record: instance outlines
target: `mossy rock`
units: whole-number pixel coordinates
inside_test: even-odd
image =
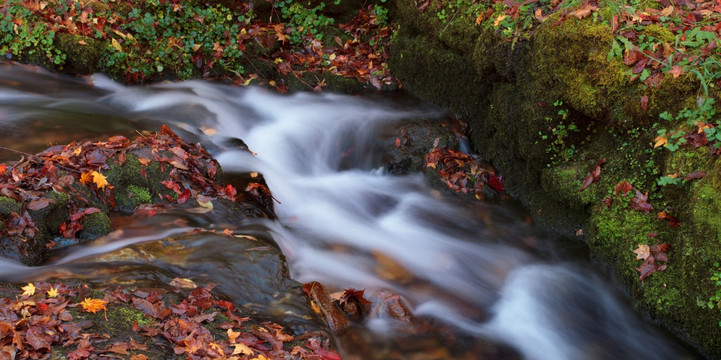
[[[418,4],[407,0],[395,0],[392,14],[401,26],[390,48],[390,68],[406,88],[417,96],[458,113],[470,123],[473,146],[505,176],[504,182],[510,194],[519,198],[542,227],[570,236],[578,229],[583,229],[594,261],[617,278],[634,297],[642,313],[665,326],[711,357],[721,357],[718,309],[710,311],[701,307],[716,290],[709,279],[714,261],[721,261],[717,248],[721,242],[721,205],[715,200],[721,190],[720,167],[706,148],[683,148],[672,153],[662,149],[652,149],[656,133],[653,127],[662,111],[676,112],[697,103],[698,80],[691,74],[665,76],[656,87],[630,81],[629,68],[620,60],[607,56],[615,39],[608,21],[597,21],[592,18],[578,19],[556,12],[535,28],[529,39],[512,45],[493,31],[485,30],[467,19],[461,24],[443,22],[433,11],[418,12]],[[641,264],[632,252],[640,243],[649,243],[648,233],[660,233],[659,239],[671,244],[669,267],[639,283],[636,269]],[[610,207],[603,205],[603,199],[615,196],[616,184],[625,180],[642,193],[651,192],[654,212],[644,214],[616,202]],[[704,169],[707,177],[658,190],[657,180],[660,175],[677,173],[681,176]],[[668,41],[674,38],[666,28],[648,25],[644,30],[644,35]],[[601,159],[605,159],[597,182],[580,191],[583,181]],[[683,225],[674,230],[655,213],[666,209],[678,217]],[[580,130],[555,139],[553,130],[571,122]],[[604,20],[613,15],[603,7],[596,15]],[[568,115],[560,117],[555,102],[562,103]],[[645,109],[641,100],[643,96],[649,97]],[[711,96],[717,96],[716,89],[710,89]]]
[[[102,70],[102,62],[107,43],[88,37],[63,33],[57,35],[54,43],[59,51],[67,55],[67,57],[62,69],[63,72],[73,74],[91,74]]]

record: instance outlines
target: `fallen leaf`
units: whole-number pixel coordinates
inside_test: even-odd
[[[647,95],[643,95],[641,98],[640,103],[641,101],[641,106],[644,112],[647,111],[648,103],[648,97]]]
[[[233,344],[234,348],[232,354],[233,355],[253,355],[254,351],[246,345],[244,344]]]
[[[100,310],[107,310],[106,306],[108,302],[101,299],[96,299],[86,298],[81,304],[83,308],[84,311],[87,312],[95,313]]]
[[[28,204],[27,209],[35,211],[38,210],[42,209],[46,207],[51,203],[54,203],[54,200],[45,197],[37,199],[33,200]]]
[[[192,280],[185,278],[178,278],[176,277],[170,281],[170,285],[178,288],[189,289],[193,289],[197,288],[197,286]]]
[[[508,16],[504,14],[499,16],[495,19],[495,20],[493,24],[494,27],[498,27],[503,20]]]
[[[99,189],[103,189],[107,186],[109,185],[106,178],[103,174],[96,171],[92,171],[93,179],[93,181]]]
[[[685,180],[691,180],[700,179],[704,177],[705,177],[706,173],[705,171],[694,171],[682,178]]]
[[[650,255],[650,249],[649,245],[643,244],[639,244],[638,248],[633,251],[633,252],[638,255],[636,256],[636,260],[646,260]]]
[[[35,294],[35,291],[36,289],[33,283],[28,283],[28,285],[20,288],[24,291],[21,295],[24,296],[31,296]]]
[[[628,181],[624,181],[618,183],[615,190],[615,194],[618,195],[622,193],[625,195],[632,190],[632,186]]]
[[[679,77],[684,71],[682,67],[678,66],[673,66],[669,72],[671,74],[672,74],[674,79]]]
[[[659,136],[654,139],[656,142],[654,146],[654,148],[657,148],[664,145],[668,143],[668,139],[664,136]]]
[[[599,9],[597,6],[588,3],[581,6],[567,15],[571,16],[575,16],[578,19],[582,19],[590,15]]]
[[[59,294],[58,290],[54,287],[51,287],[50,289],[46,291],[48,297],[53,298],[57,297]]]
[[[111,39],[111,44],[114,49],[118,52],[122,52],[123,51],[122,47],[118,41],[114,38]]]
[[[85,173],[82,173],[80,177],[80,182],[86,185],[90,184],[92,182],[93,176],[93,171],[89,171]]]
[[[666,7],[659,13],[660,16],[665,17],[666,17],[670,16],[673,12],[674,11],[674,7],[671,5],[670,5]]]

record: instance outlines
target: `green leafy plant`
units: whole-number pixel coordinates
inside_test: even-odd
[[[557,161],[567,161],[572,158],[575,152],[575,145],[567,143],[572,133],[579,133],[580,130],[576,124],[568,121],[570,113],[568,109],[563,107],[563,102],[557,99],[553,105],[558,108],[557,113],[558,117],[545,117],[545,120],[550,123],[554,123],[554,125],[548,127],[548,133],[544,133],[543,131],[539,131],[540,140],[549,141],[549,145],[546,149],[547,153],[551,154],[551,161],[548,165]]]
[[[718,308],[721,312],[721,269],[719,269],[720,265],[718,262],[714,262],[713,264],[716,269],[717,270],[711,274],[710,280],[713,281],[716,286],[716,290],[714,294],[709,298],[707,305],[709,309]],[[721,321],[719,321],[719,326],[721,326]]]
[[[321,13],[326,5],[322,2],[318,6],[311,8],[307,8],[299,3],[288,0],[283,0],[274,2],[274,7],[279,10],[283,19],[287,22],[286,24],[290,31],[288,37],[291,44],[301,44],[305,36],[309,35],[318,40],[322,40],[324,34],[320,31],[320,27],[334,24],[334,20],[326,16]]]
[[[38,52],[47,59],[58,65],[64,64],[67,56],[54,46],[55,32],[46,24],[42,22],[29,10],[22,6],[20,1],[13,0],[9,2],[8,12],[0,14],[0,49],[0,53],[9,58],[13,56],[34,55]]]

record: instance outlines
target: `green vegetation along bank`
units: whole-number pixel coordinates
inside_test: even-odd
[[[591,258],[619,281],[644,315],[672,331],[711,358],[721,358],[721,173],[721,117],[717,116],[721,73],[718,36],[721,6],[712,2],[676,3],[672,1],[586,2],[527,1],[523,2],[437,1],[396,0],[390,13],[399,29],[391,45],[389,63],[393,73],[413,94],[457,112],[470,123],[474,147],[506,175],[505,188],[529,208],[538,223],[561,234],[583,238],[589,243]]]

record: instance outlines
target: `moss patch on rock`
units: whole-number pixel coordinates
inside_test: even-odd
[[[711,357],[721,357],[720,311],[707,307],[708,299],[718,290],[711,279],[714,262],[721,261],[721,220],[717,200],[719,191],[717,155],[711,155],[708,147],[684,147],[674,152],[654,148],[658,128],[689,125],[662,123],[658,115],[665,111],[674,112],[697,105],[699,82],[688,74],[676,77],[661,73],[652,87],[631,79],[631,68],[610,52],[618,41],[607,21],[590,18],[579,19],[556,11],[526,34],[529,39],[512,42],[501,33],[472,21],[450,21],[430,10],[420,11],[412,1],[396,0],[394,12],[401,28],[391,46],[391,69],[410,91],[426,100],[453,110],[470,122],[473,147],[504,174],[507,191],[522,201],[539,224],[569,237],[581,229],[593,260],[616,277],[635,301],[641,311]],[[637,269],[641,264],[632,251],[640,244],[654,244],[653,232],[658,234],[658,241],[670,244],[668,268],[640,282]],[[654,209],[647,214],[627,207],[636,190],[647,194]],[[662,25],[644,26],[644,36],[671,42],[676,36]],[[616,194],[616,185],[625,181],[632,185],[633,191],[626,197]],[[598,163],[601,175],[582,191],[582,184]],[[681,220],[678,228],[671,227],[668,219],[658,219],[660,210]],[[678,184],[662,186],[657,181],[663,175],[678,176]],[[707,172],[703,179],[679,180],[685,175],[702,170]],[[601,18],[612,15],[607,8],[601,8],[596,17]]]

